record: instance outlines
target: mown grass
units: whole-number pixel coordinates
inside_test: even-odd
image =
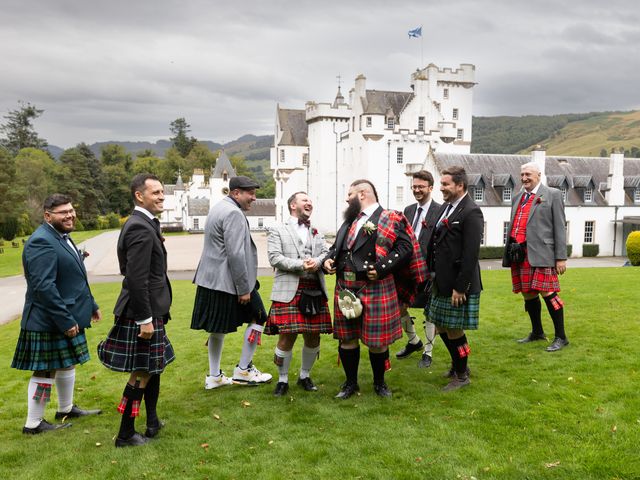
[[[0,398],[0,478],[162,478],[233,479],[255,478],[494,479],[615,479],[640,478],[638,447],[640,439],[637,344],[640,331],[637,301],[640,269],[626,268],[570,270],[562,279],[570,346],[554,355],[543,351],[543,344],[521,345],[514,342],[530,330],[519,296],[511,294],[508,271],[483,271],[485,290],[482,297],[480,330],[470,333],[472,386],[457,392],[441,393],[449,358],[441,342],[436,343],[433,368],[425,371],[416,368],[417,358],[392,362],[393,368],[386,376],[395,396],[387,401],[372,393],[370,368],[365,348],[362,352],[360,374],[361,396],[344,401],[333,400],[344,375],[336,360],[336,340],[323,336],[321,356],[312,373],[321,390],[310,395],[296,387],[293,374],[288,398],[273,398],[273,384],[254,388],[233,386],[207,392],[202,388],[207,362],[204,333],[189,330],[194,288],[189,282],[174,282],[173,319],[167,327],[178,357],[163,376],[159,412],[167,424],[157,440],[141,449],[114,449],[113,439],[120,418],[115,410],[126,376],[108,371],[95,358],[78,369],[76,401],[82,406],[104,408],[102,416],[76,420],[71,429],[32,437],[20,434],[25,415],[26,384],[30,373],[5,368],[0,373],[3,394]],[[19,326],[15,321],[0,328],[0,362],[9,366]],[[266,336],[254,360],[260,369],[277,374],[271,361],[275,338]],[[227,336],[222,367],[230,374],[239,356],[240,334]],[[113,306],[118,290],[117,284],[95,284],[93,289],[105,313]],[[109,317],[89,331],[92,354],[112,323]],[[299,368],[301,345],[296,345],[291,373]],[[272,279],[263,278],[263,296],[267,299]],[[47,409],[47,418],[53,420],[56,398]],[[545,328],[552,334],[549,317],[544,311]],[[404,344],[404,339],[391,347],[394,353]]]
[[[19,243],[19,248],[12,247],[12,242],[4,241],[4,246],[0,248],[4,248],[4,253],[0,254],[0,277],[4,277],[23,274],[22,261],[22,254],[24,246],[23,241],[27,240],[28,236],[17,237],[12,241]],[[91,231],[77,231],[72,234],[73,241],[78,245],[83,242],[91,238],[107,231],[108,230],[93,230]]]

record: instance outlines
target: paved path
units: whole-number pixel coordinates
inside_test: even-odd
[[[121,280],[116,252],[116,248],[119,231],[109,231],[92,238],[81,244],[90,255],[85,259],[85,263],[91,283],[116,282]],[[167,236],[165,243],[168,253],[169,267],[169,275],[171,279],[181,279],[192,280],[197,267],[204,241],[204,235],[185,235]],[[20,315],[23,307],[26,285],[23,276],[0,278],[0,298],[2,302],[2,307],[0,311],[0,324],[7,323]],[[622,257],[569,258],[568,263],[568,268],[605,267],[615,267],[624,265],[626,258]],[[266,233],[255,231],[252,235],[258,251],[258,275],[270,275],[272,270],[268,262]],[[500,260],[481,260],[481,268],[487,270],[502,269]]]

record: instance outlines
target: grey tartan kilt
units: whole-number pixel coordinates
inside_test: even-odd
[[[132,320],[118,316],[106,339],[100,342],[97,347],[98,357],[103,365],[112,370],[122,372],[145,371],[151,374],[158,374],[163,372],[166,366],[175,359],[174,350],[166,334],[163,318],[154,318],[152,322],[154,329],[152,339],[146,340],[138,337],[141,328]]]

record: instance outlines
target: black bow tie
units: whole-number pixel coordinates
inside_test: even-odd
[[[307,219],[298,218],[298,225],[305,225],[308,229],[310,226],[310,221],[311,220]]]

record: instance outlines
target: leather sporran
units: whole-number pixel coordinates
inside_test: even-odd
[[[321,312],[324,295],[321,290],[311,289],[302,289],[301,295],[298,307],[301,313],[306,316],[310,316],[319,314]]]
[[[517,264],[523,263],[525,259],[526,253],[526,242],[520,243],[516,242],[512,240],[508,245],[507,250],[507,254],[509,259],[512,264],[516,263]]]

